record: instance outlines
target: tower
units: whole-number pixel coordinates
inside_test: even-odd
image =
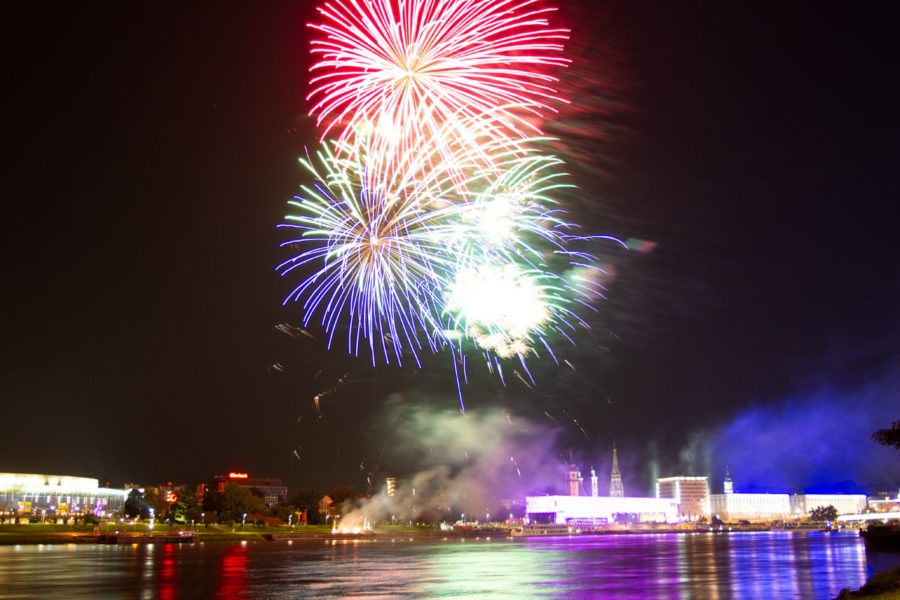
[[[579,496],[581,475],[575,464],[568,464],[567,481],[568,495],[573,496]]]
[[[622,481],[618,466],[616,449],[614,444],[613,449],[613,455],[610,488],[610,497],[624,497],[624,490]]]
[[[730,477],[728,466],[726,464],[726,472],[724,482],[724,494],[733,494],[733,485],[732,481]]]
[[[591,497],[598,497],[598,478],[595,471],[592,466],[590,471],[591,475]]]

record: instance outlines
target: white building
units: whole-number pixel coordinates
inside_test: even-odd
[[[129,490],[100,487],[98,480],[93,478],[38,474],[0,473],[0,513],[7,515],[17,515],[29,518],[39,515],[43,518],[52,519],[91,513],[99,517],[116,516],[122,509]]]
[[[811,510],[821,507],[834,506],[840,514],[854,514],[863,512],[867,505],[867,497],[862,494],[796,494],[791,497],[791,506],[794,517],[808,516]]]
[[[531,522],[561,524],[594,525],[613,523],[617,515],[634,515],[639,522],[656,523],[676,523],[678,519],[678,503],[672,498],[615,497],[595,496],[528,496],[526,500],[526,514]]]
[[[786,494],[732,493],[714,494],[710,496],[711,514],[718,517],[724,521],[736,521],[740,520],[755,521],[765,521],[789,518],[792,512],[790,497]]]

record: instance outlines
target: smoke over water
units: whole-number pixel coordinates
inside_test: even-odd
[[[471,410],[464,415],[457,410],[441,410],[419,407],[407,410],[395,428],[384,455],[375,494],[349,513],[342,515],[339,527],[348,528],[393,520],[412,520],[426,516],[431,520],[450,520],[466,514],[466,520],[485,520],[488,513],[496,515],[502,500],[510,499],[520,501],[527,495],[559,487],[565,471],[554,446],[559,431],[551,425],[533,423],[499,409]],[[393,496],[388,496],[382,484],[384,477],[396,476],[396,489]],[[396,475],[391,464],[406,463],[403,472],[414,472],[411,476]]]
[[[727,465],[734,481],[735,491],[826,492],[852,492],[894,490],[900,485],[900,463],[896,450],[878,445],[870,439],[874,431],[888,426],[899,417],[896,410],[898,396],[896,382],[886,379],[849,390],[828,386],[794,395],[776,403],[747,409],[726,425],[708,434],[710,454],[715,471],[709,473],[718,480],[710,483],[713,492],[721,492],[721,478]],[[704,452],[694,448],[694,456],[702,456]]]

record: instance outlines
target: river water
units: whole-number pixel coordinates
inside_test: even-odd
[[[179,598],[567,598],[665,599],[834,598],[843,587],[858,588],[871,574],[900,564],[900,554],[867,554],[860,538],[853,532],[750,532],[746,533],[586,536],[520,539],[472,539],[293,542],[200,543],[181,545],[89,545],[73,544],[0,547],[0,599],[19,598],[140,598],[168,600]]]

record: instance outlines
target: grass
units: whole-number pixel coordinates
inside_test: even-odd
[[[133,523],[129,521],[121,522],[109,521],[98,525],[28,524],[0,524],[0,545],[21,544],[62,543],[92,540],[98,530],[101,534],[117,532],[128,533],[147,533],[164,534],[175,531],[194,530],[201,541],[233,541],[258,539],[263,535],[277,533],[287,533],[303,535],[326,534],[331,532],[331,526],[322,525],[300,526],[291,527],[287,525],[273,527],[247,524],[242,528],[240,523],[233,525],[170,525],[166,523],[155,522],[152,530],[147,522]]]
[[[845,590],[837,598],[839,599],[856,598],[866,598],[870,600],[900,600],[900,566],[874,575],[856,592],[852,592]]]

